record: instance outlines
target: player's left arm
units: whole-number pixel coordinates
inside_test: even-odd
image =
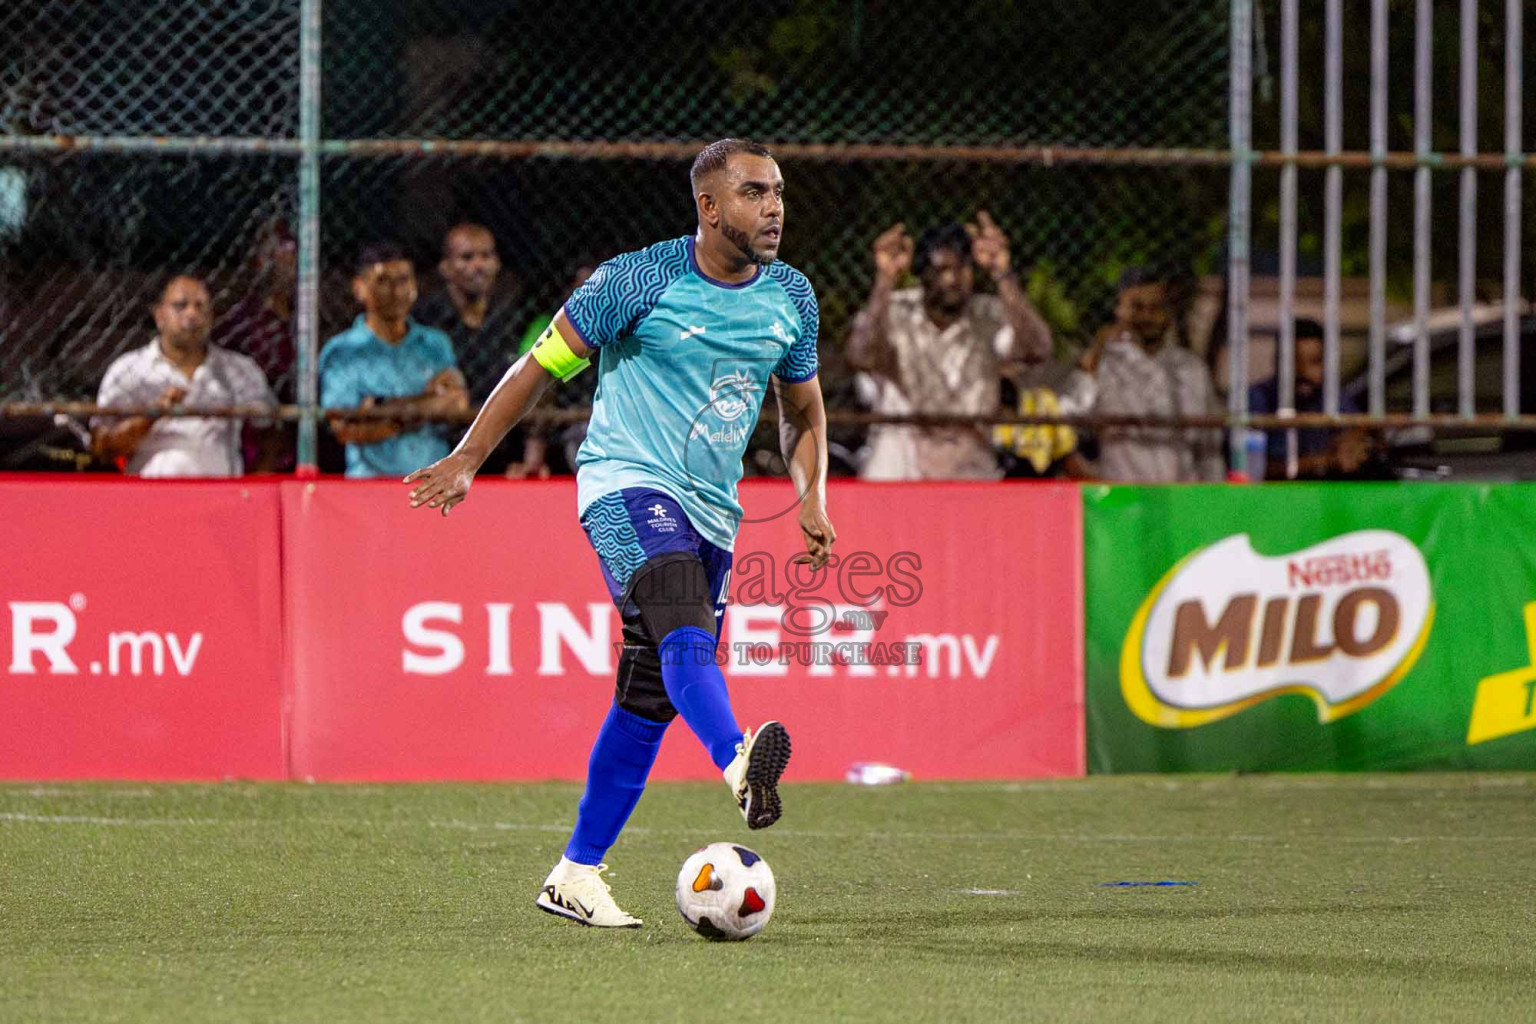
[[[509,369],[479,411],[463,438],[449,455],[408,475],[403,482],[414,486],[409,495],[411,507],[441,508],[443,516],[466,497],[476,473],[512,427],[535,405],[552,379],[568,379],[586,367],[589,351],[562,308],[536,344]]]
[[[799,320],[799,329],[791,345],[772,370],[771,378],[779,411],[781,451],[800,498],[799,522],[808,552],[794,560],[819,570],[827,565],[836,535],[826,511],[826,484],[828,464],[826,414],[818,379],[819,306],[808,280],[793,270],[781,281]]]
[[[817,571],[827,564],[836,535],[826,510],[826,489],[828,458],[826,438],[826,413],[818,378],[814,375],[804,381],[786,382],[776,375],[772,378],[779,414],[781,450],[800,499],[798,518],[808,553],[796,557],[795,562],[808,563]]]

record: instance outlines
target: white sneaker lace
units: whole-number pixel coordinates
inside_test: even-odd
[[[618,910],[611,896],[611,886],[599,876],[608,871],[608,865],[600,864],[590,870],[580,872],[574,881],[574,886],[577,891],[576,895],[592,905],[595,910],[599,901]]]

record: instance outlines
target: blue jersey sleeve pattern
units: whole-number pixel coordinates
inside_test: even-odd
[[[774,263],[769,266],[769,272],[784,289],[799,315],[801,326],[800,334],[773,370],[774,376],[786,383],[799,383],[810,379],[818,374],[817,344],[819,329],[819,309],[814,292],[808,280],[803,274],[786,264]]]
[[[588,348],[601,348],[633,333],[670,285],[690,269],[685,237],[620,255],[601,264],[566,302],[564,308],[570,321]]]

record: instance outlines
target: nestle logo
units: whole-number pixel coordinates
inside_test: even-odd
[[[1355,583],[1387,581],[1392,577],[1392,560],[1390,550],[1384,549],[1361,553],[1345,553],[1287,561],[1288,586],[1293,589],[1346,585]]]

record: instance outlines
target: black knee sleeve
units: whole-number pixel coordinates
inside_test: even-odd
[[[705,569],[700,559],[692,553],[668,553],[648,560],[633,575],[621,606],[635,610],[640,623],[652,644],[658,644],[672,631],[683,626],[695,626],[714,635],[715,631],[714,603]]]
[[[614,700],[619,707],[641,718],[660,723],[670,722],[678,714],[666,693],[658,651],[654,644],[634,645],[626,642],[619,659]]]
[[[621,708],[639,717],[658,722],[669,722],[678,714],[666,694],[657,645],[670,633],[681,626],[694,626],[715,634],[714,606],[704,566],[696,554],[671,552],[648,560],[633,574],[622,601],[625,645],[619,659],[615,699]]]

